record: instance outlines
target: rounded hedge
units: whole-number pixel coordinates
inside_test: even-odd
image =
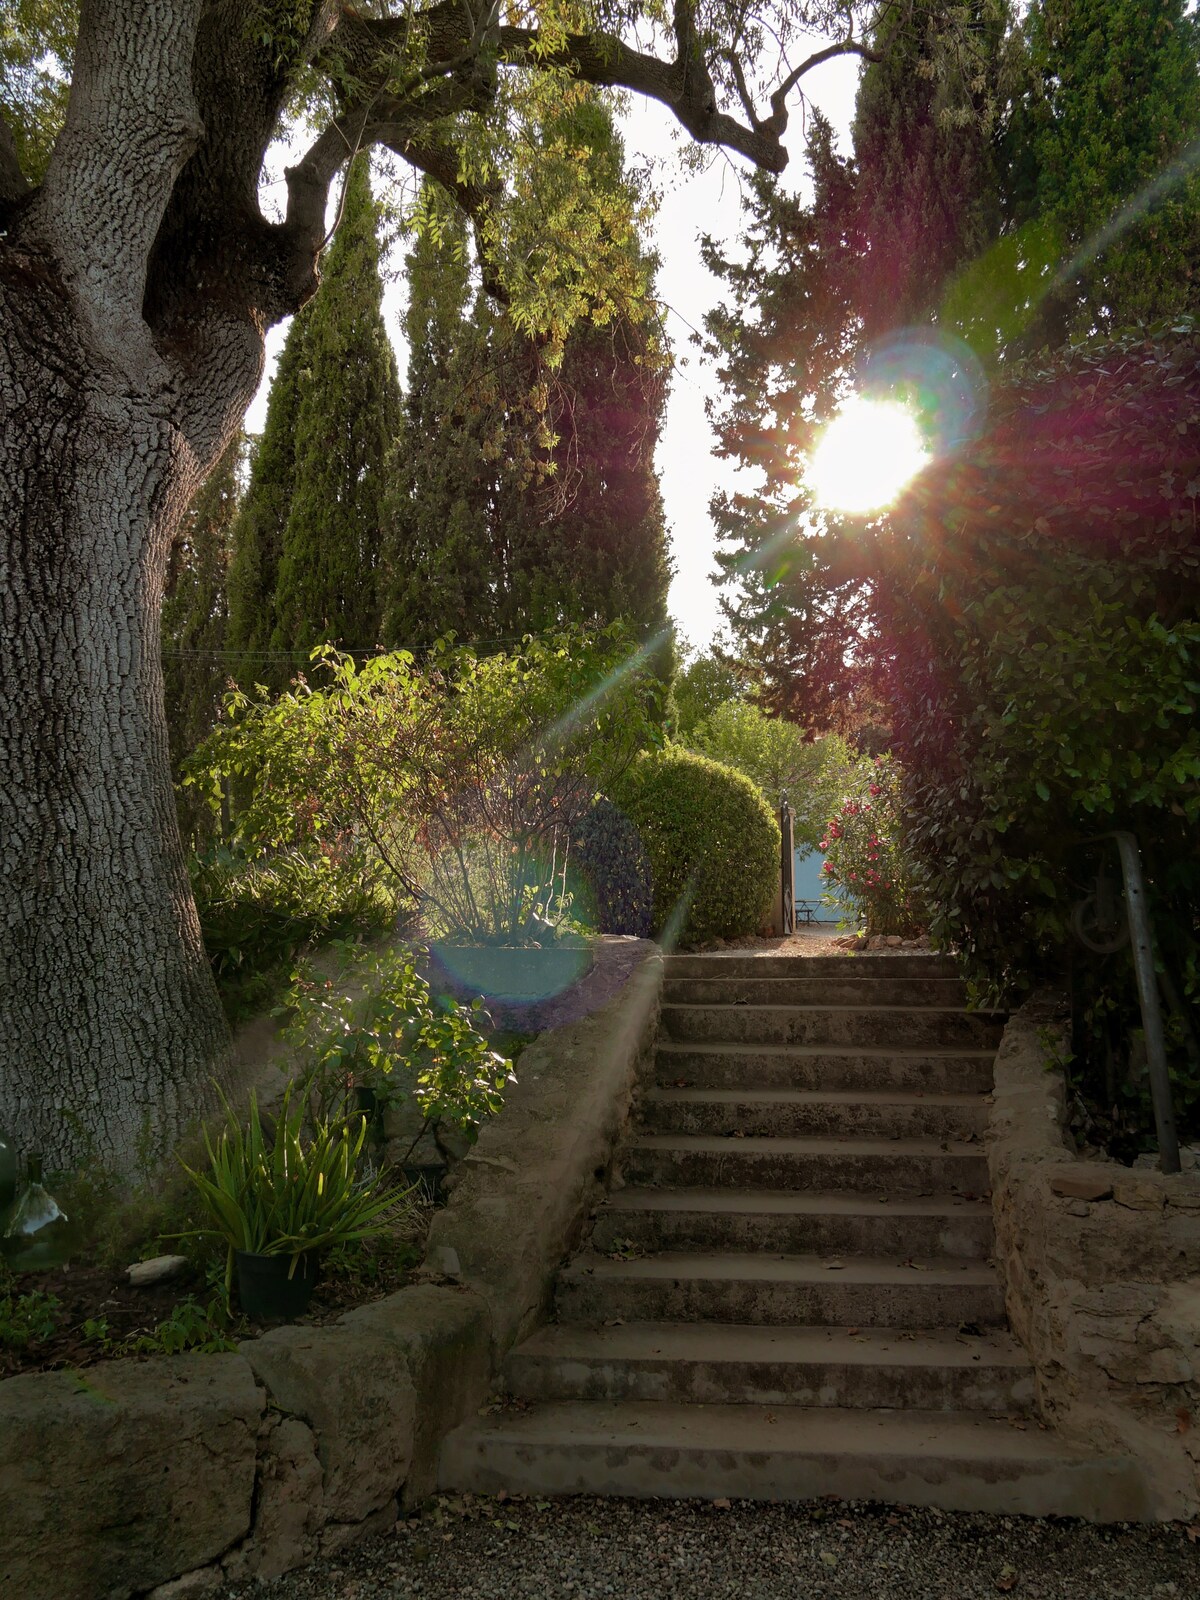
[[[653,882],[649,860],[636,828],[618,806],[601,796],[576,826],[571,847],[571,863],[585,886],[585,903],[590,901],[595,926],[600,933],[650,937],[653,923]]]
[[[773,902],[780,861],[780,827],[756,786],[745,775],[676,746],[642,755],[624,775],[614,798],[637,829],[650,861],[654,890],[654,924],[656,932],[680,943],[697,944],[715,938],[731,938],[757,933]]]

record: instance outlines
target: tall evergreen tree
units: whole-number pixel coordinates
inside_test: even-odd
[[[653,460],[667,392],[650,325],[597,294],[566,336],[558,370],[547,369],[544,350],[472,286],[461,229],[427,210],[423,231],[409,258],[409,363],[403,444],[394,469],[386,635],[393,643],[424,643],[449,629],[467,638],[513,638],[566,624],[632,619],[647,637],[665,628],[670,573],[663,508]],[[605,103],[589,94],[576,97],[542,129],[546,139],[565,137],[586,153],[587,181],[614,194],[616,209],[632,207],[619,139]],[[633,228],[628,241],[644,281],[652,267]]]
[[[451,631],[461,639],[493,637],[497,630],[497,596],[492,543],[495,491],[504,421],[498,410],[489,312],[472,287],[465,223],[435,186],[427,183],[422,198],[420,225],[406,263],[409,295],[404,324],[409,354],[400,434],[390,470],[383,580],[383,638],[391,646],[422,646]]]
[[[857,361],[892,329],[935,324],[944,289],[959,268],[990,242],[1000,224],[995,146],[1007,7],[1004,0],[978,0],[967,6],[907,3],[886,9],[873,42],[880,58],[864,67],[856,108],[853,159],[839,157],[828,122],[814,116],[807,151],[813,193],[808,204],[782,194],[769,178],[753,181],[745,259],[732,260],[709,242],[705,251],[708,266],[728,285],[729,299],[706,319],[706,352],[717,361],[724,397],[709,407],[723,454],[762,474],[759,486],[714,498],[725,612],[767,704],[810,727],[850,727],[869,719],[873,710],[859,666],[870,600],[871,542],[814,507],[803,481],[805,464],[820,428],[835,410]]]
[[[236,438],[194,498],[171,548],[162,617],[163,669],[172,765],[177,772],[181,760],[199,744],[214,724],[229,675],[227,652],[228,590],[232,532],[238,507],[240,466],[244,453],[244,438]]]
[[[293,322],[281,359],[244,506],[235,529],[235,568],[232,580],[231,646],[245,653],[242,674],[279,687],[300,666],[313,643],[328,641],[348,647],[373,647],[379,639],[381,600],[379,592],[386,463],[399,423],[400,395],[395,360],[383,320],[376,208],[371,196],[368,157],[360,154],[350,165],[343,196],[341,221],[325,259],[318,293]]]
[[[1190,0],[1035,0],[1026,17],[1027,80],[1010,133],[1013,222],[1044,226],[1057,249],[1059,269],[1027,344],[1058,343],[1067,335],[1111,331],[1139,321],[1150,322],[1200,310],[1200,182],[1193,143],[1200,137],[1200,21]],[[1190,144],[1193,159],[1179,160]]]

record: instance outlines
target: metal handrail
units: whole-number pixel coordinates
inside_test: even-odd
[[[1164,1173],[1173,1174],[1182,1171],[1154,956],[1152,927],[1141,857],[1135,836],[1127,830],[1115,830],[1084,842],[1095,845],[1110,839],[1116,843],[1124,882],[1126,910],[1146,1047],[1152,1102],[1159,1147],[1159,1166]]]

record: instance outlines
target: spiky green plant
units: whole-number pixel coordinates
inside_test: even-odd
[[[202,1230],[227,1240],[226,1289],[231,1290],[235,1252],[291,1256],[290,1278],[301,1254],[362,1241],[389,1232],[399,1210],[411,1204],[408,1190],[381,1190],[379,1177],[360,1178],[356,1169],[367,1133],[366,1118],[330,1120],[313,1115],[303,1095],[293,1104],[293,1084],[284,1093],[273,1135],[264,1126],[253,1090],[245,1124],[225,1100],[226,1122],[215,1141],[205,1128],[209,1173],[183,1166],[212,1216],[212,1227]]]

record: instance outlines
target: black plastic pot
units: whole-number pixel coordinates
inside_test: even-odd
[[[296,1257],[285,1255],[264,1255],[236,1250],[235,1261],[238,1296],[243,1314],[255,1321],[291,1321],[304,1314],[310,1303],[318,1276],[318,1263],[315,1253],[303,1253]],[[295,1267],[288,1277],[294,1260]]]

